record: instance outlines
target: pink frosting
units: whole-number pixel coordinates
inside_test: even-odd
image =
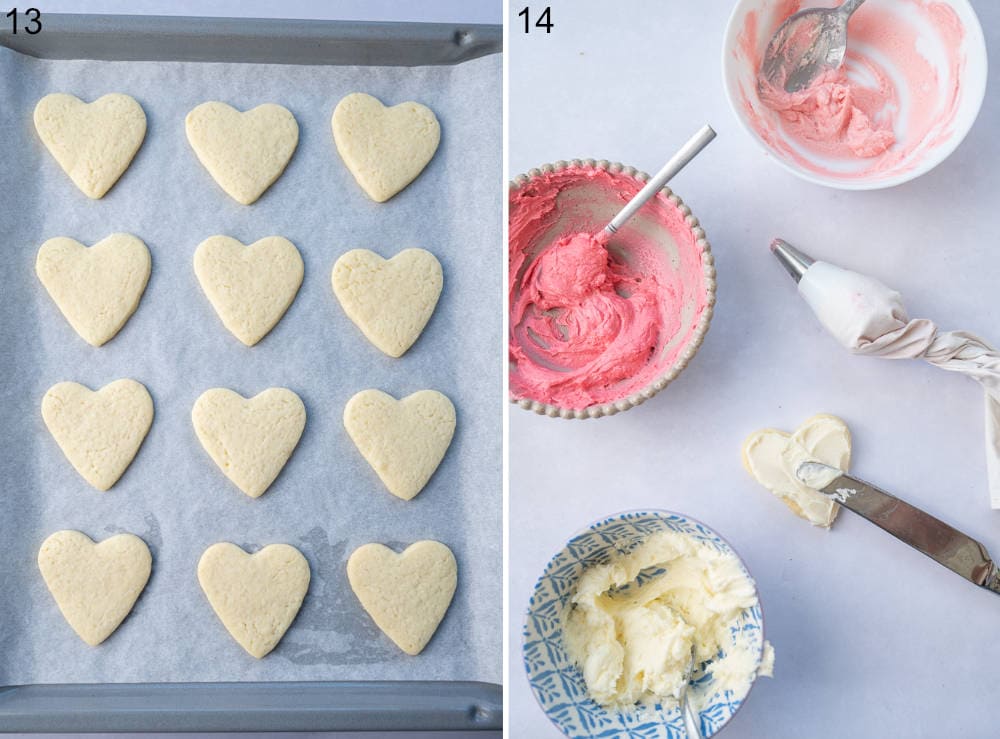
[[[869,87],[851,82],[843,68],[829,71],[818,78],[806,89],[793,93],[764,83],[760,90],[760,99],[765,105],[779,113],[789,134],[827,156],[844,157],[852,155],[858,157],[873,157],[883,154],[895,141],[890,111],[898,105],[894,88],[878,68],[862,60],[878,83],[876,87]]]
[[[743,108],[752,127],[764,141],[807,171],[847,179],[882,174],[897,174],[916,165],[922,152],[946,140],[958,109],[960,77],[965,60],[962,47],[965,31],[955,11],[945,3],[932,0],[898,0],[894,3],[866,3],[850,18],[848,50],[842,69],[824,75],[808,89],[794,94],[765,85],[762,90],[741,88]],[[779,0],[766,19],[753,12],[747,13],[734,54],[757,71],[769,38],[784,19],[803,8],[817,5],[799,0]],[[941,74],[925,55],[928,48],[937,48],[946,60],[946,71]],[[919,14],[921,23],[913,23],[903,9]]]
[[[541,175],[510,193],[510,389],[514,399],[527,398],[574,410],[620,399],[646,386],[671,367],[692,336],[707,303],[699,245],[678,206],[659,194],[630,223],[609,240],[601,227],[643,184],[632,177],[595,168],[572,167]],[[650,225],[666,233],[663,239],[648,236]]]

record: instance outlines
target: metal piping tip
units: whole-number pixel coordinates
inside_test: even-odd
[[[796,282],[798,283],[807,270],[814,264],[815,260],[797,249],[782,239],[776,237],[769,246],[771,251]]]

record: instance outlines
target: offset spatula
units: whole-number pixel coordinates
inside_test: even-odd
[[[865,518],[902,541],[979,586],[1000,594],[1000,572],[986,549],[982,544],[929,514],[865,482],[848,475],[837,469],[817,462],[804,462],[796,469],[796,475],[803,483]]]

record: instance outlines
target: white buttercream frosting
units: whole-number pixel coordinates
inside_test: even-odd
[[[856,351],[867,341],[872,341],[899,326],[899,321],[906,321],[906,312],[900,294],[871,277],[847,270],[825,262],[816,262],[805,272],[799,283],[799,291],[825,328],[845,347]]]
[[[822,490],[843,474],[843,471],[818,462],[809,460],[799,464],[796,470],[796,477],[807,486],[815,490]]]
[[[591,567],[583,571],[563,618],[563,643],[571,659],[581,668],[590,696],[601,705],[624,709],[640,703],[676,701],[686,681],[685,673],[695,649],[695,678],[707,673],[713,678],[702,685],[692,685],[690,697],[696,707],[722,691],[731,690],[737,700],[745,696],[761,665],[761,652],[742,631],[734,637],[730,629],[746,609],[757,604],[756,588],[734,555],[720,551],[706,543],[680,533],[662,532],[653,535],[626,555],[620,555],[608,563]],[[654,567],[666,571],[648,580],[645,572],[640,585],[636,580],[641,571]],[[719,659],[720,648],[726,655]]]
[[[745,441],[743,447],[744,465],[756,481],[773,493],[798,515],[818,526],[830,527],[835,519],[840,506],[834,501],[801,481],[796,472],[805,461],[817,461],[846,472],[850,464],[851,438],[847,425],[838,417],[821,413],[808,419],[792,434],[772,429],[764,429],[753,433]]]

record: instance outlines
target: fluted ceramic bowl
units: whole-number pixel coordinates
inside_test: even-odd
[[[663,531],[682,533],[739,559],[738,555],[722,537],[704,524],[677,513],[653,510],[626,512],[595,522],[574,537],[552,558],[536,585],[530,601],[523,632],[523,659],[530,685],[542,710],[563,733],[574,739],[587,739],[599,737],[642,737],[646,739],[683,739],[687,736],[679,707],[648,706],[641,710],[621,712],[607,709],[590,698],[581,672],[570,660],[563,646],[562,625],[564,612],[583,569],[608,562],[613,556],[629,552],[651,535]],[[730,690],[720,693],[714,690],[711,676],[707,675],[691,685],[690,690],[701,694],[700,727],[705,738],[715,735],[730,721],[750,693],[736,695]],[[746,611],[731,628],[763,657],[764,644],[763,616],[759,603]],[[748,580],[754,582],[744,566]]]
[[[656,196],[660,205],[676,210],[678,223],[690,234],[689,244],[682,243],[667,229],[655,223],[642,209],[620,230],[637,229],[665,253],[666,259],[676,262],[681,256],[697,258],[700,263],[701,274],[696,296],[703,307],[684,311],[691,314],[681,316],[681,334],[660,345],[650,362],[660,364],[653,379],[641,387],[602,402],[579,408],[562,407],[519,391],[515,381],[515,368],[511,367],[511,401],[520,407],[546,416],[573,419],[586,419],[612,415],[639,405],[660,392],[683,371],[702,344],[712,317],[716,294],[715,268],[710,245],[698,220],[680,198],[665,186]],[[519,272],[524,270],[541,250],[563,235],[584,231],[599,232],[649,178],[648,174],[622,164],[605,160],[577,159],[547,164],[518,176],[510,184],[511,220],[516,216],[516,193],[540,176],[575,168],[604,170],[621,183],[621,191],[610,197],[585,178],[563,189],[557,199],[559,212],[526,251],[530,254]],[[608,250],[615,251],[616,245],[613,236]],[[511,273],[510,280],[517,280],[520,275]]]

